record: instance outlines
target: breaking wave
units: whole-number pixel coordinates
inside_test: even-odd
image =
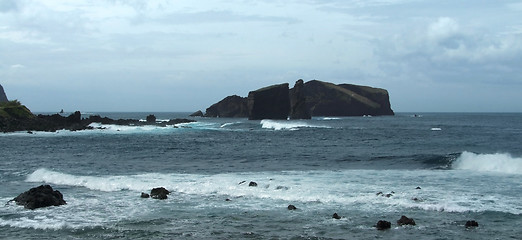
[[[297,130],[300,128],[330,128],[330,127],[322,125],[316,125],[312,124],[302,121],[298,121],[276,120],[271,120],[265,119],[260,121],[260,123],[264,129],[283,130]]]
[[[452,165],[453,169],[478,171],[495,172],[505,173],[512,174],[522,174],[522,158],[514,157],[507,153],[483,154],[479,154],[465,151],[454,161]]]

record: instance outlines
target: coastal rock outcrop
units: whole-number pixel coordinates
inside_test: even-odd
[[[248,109],[248,116],[249,120],[274,119],[287,119],[290,111],[289,84],[285,82],[285,84],[274,85],[249,92],[248,97],[247,103]]]
[[[205,117],[215,117],[236,118],[243,118],[248,117],[247,98],[241,97],[236,95],[232,95],[224,98],[222,100],[206,109]]]
[[[41,185],[41,186],[33,188],[19,195],[11,201],[15,201],[19,205],[23,205],[25,208],[33,210],[37,208],[52,206],[57,206],[66,204],[62,194],[58,190],[54,190],[50,185]]]
[[[300,78],[295,84],[293,88],[291,89],[289,93],[290,97],[290,119],[311,119],[311,114],[307,105],[306,98],[304,81]]]
[[[148,115],[146,123],[136,119],[118,119],[116,120],[96,115],[89,116],[88,118],[82,118],[82,114],[78,111],[66,117],[59,114],[45,115],[35,115],[26,107],[19,102],[15,100],[0,104],[0,132],[29,131],[27,132],[40,131],[54,132],[58,130],[68,130],[72,131],[92,129],[94,128],[90,124],[95,122],[105,124],[133,126],[152,125],[164,127],[181,123],[186,123],[195,122],[194,120],[186,119],[172,119],[166,122],[156,122],[154,115]]]
[[[383,89],[361,86],[350,84],[342,84],[336,85],[331,83],[315,80],[305,83],[305,92],[307,105],[311,112],[312,116],[358,116],[371,115],[375,116],[382,115],[393,115],[390,105],[388,92]]]
[[[4,102],[8,102],[8,99],[2,86],[1,84],[0,87],[0,103]]]
[[[269,119],[309,119],[313,116],[360,116],[371,115],[375,116],[386,115],[394,115],[389,99],[389,94],[385,89],[349,84],[335,84],[316,80],[312,80],[305,83],[300,78],[290,90],[287,83],[274,85],[249,92],[248,97],[244,98],[234,95],[226,98],[208,108],[205,115],[207,117],[247,117],[252,120]]]

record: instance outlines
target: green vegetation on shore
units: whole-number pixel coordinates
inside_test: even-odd
[[[28,108],[20,103],[18,100],[11,100],[13,101],[4,102],[0,103],[0,117],[5,118],[23,119],[27,119],[34,118],[34,116]]]

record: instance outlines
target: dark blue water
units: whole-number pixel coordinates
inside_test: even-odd
[[[317,118],[299,121],[249,121],[245,119],[216,119],[196,118],[196,123],[165,127],[104,126],[103,130],[30,134],[24,133],[1,134],[0,200],[6,202],[27,189],[46,183],[61,191],[68,205],[33,211],[9,203],[0,210],[0,230],[4,238],[87,238],[246,239],[311,239],[315,238],[334,239],[410,238],[431,239],[515,239],[520,236],[522,181],[522,114],[493,114],[427,113],[417,116],[405,113],[390,117]],[[139,193],[161,185],[174,192],[166,201],[139,199]],[[145,118],[149,113],[99,113],[112,118]],[[417,226],[400,227],[395,224],[402,214],[416,219]],[[373,226],[380,219],[392,221],[392,229],[384,232],[375,230]],[[186,113],[155,113],[158,119],[185,117]],[[480,227],[466,230],[464,223],[469,219],[478,220]],[[257,181],[259,187],[248,187],[240,181]],[[375,196],[380,192],[395,192],[391,198]],[[335,211],[346,217],[339,220],[330,218]],[[298,205],[298,211],[287,211],[287,204]]]

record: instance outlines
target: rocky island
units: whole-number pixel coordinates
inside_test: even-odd
[[[390,104],[388,91],[384,89],[350,84],[335,84],[316,80],[312,80],[305,83],[300,78],[290,90],[287,83],[270,86],[249,92],[248,97],[242,97],[235,95],[227,97],[215,104],[209,107],[204,115],[206,117],[226,117],[230,118],[239,117],[244,117],[252,120],[267,119],[309,119],[313,116],[359,116],[370,115],[374,116],[389,115],[395,115]]]

